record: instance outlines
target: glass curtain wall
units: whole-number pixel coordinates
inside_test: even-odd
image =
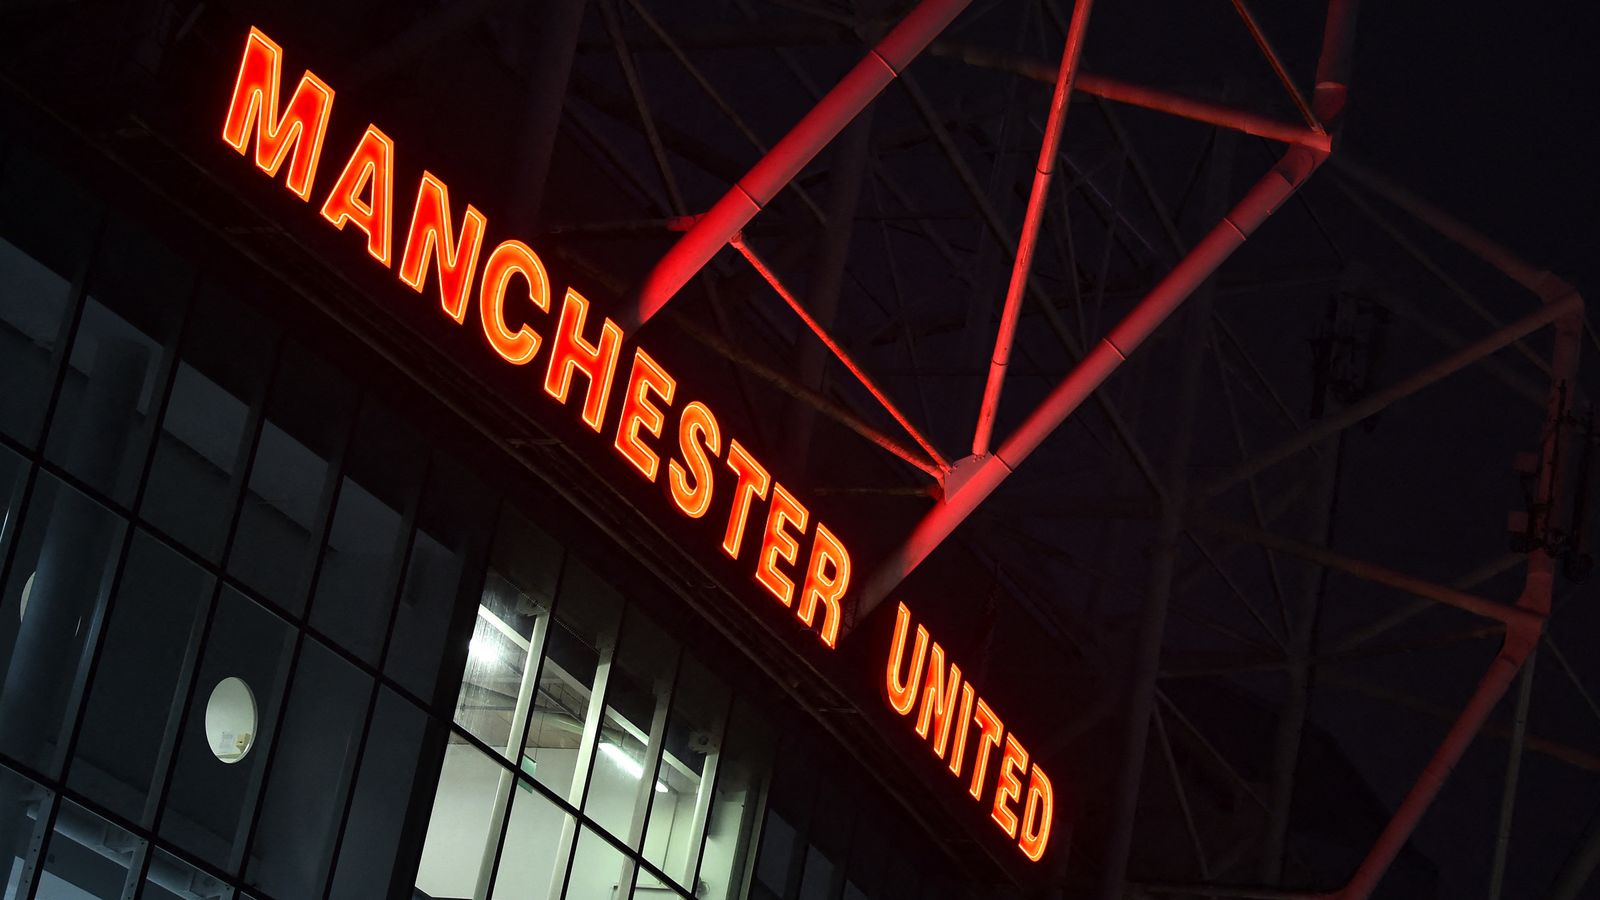
[[[614,585],[605,571],[558,541],[559,526],[498,497],[375,393],[302,344],[261,311],[275,308],[270,289],[205,270],[95,201],[36,154],[0,145],[0,900],[400,898],[639,900],[886,897],[849,851],[849,829],[805,829],[814,816],[855,822],[851,801],[820,812],[793,779],[820,766],[809,751],[782,763],[758,698],[742,695]],[[782,803],[768,804],[775,764],[781,772]]]
[[[405,418],[258,312],[273,307],[268,290],[202,271],[133,223],[107,211],[34,153],[0,147],[0,898],[610,897],[731,896],[728,823],[751,832],[757,817],[725,810],[759,803],[766,770],[757,732],[729,726],[732,692],[590,566],[413,431]]]

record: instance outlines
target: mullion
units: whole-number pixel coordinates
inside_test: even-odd
[[[151,832],[158,834],[166,812],[172,781],[180,755],[180,742],[188,724],[206,642],[225,588],[224,579],[217,577],[206,610],[198,623],[197,638],[186,653],[185,666],[188,670],[179,680],[187,682],[175,727],[166,734],[157,768],[158,783],[152,784],[153,804],[147,807],[151,812]],[[215,568],[225,573],[243,510],[250,472],[253,467],[266,417],[265,411],[275,391],[288,340],[280,335],[275,348],[266,386],[253,401],[248,418],[247,438],[240,448],[230,499],[232,507],[224,539],[222,558]],[[141,878],[147,877],[150,859],[147,855]]]
[[[22,761],[0,751],[0,765],[36,784],[57,797],[67,800],[92,811],[107,822],[152,845],[159,845],[163,851],[200,872],[216,879],[231,883],[231,879],[214,866],[190,855],[181,849],[160,843],[157,839],[154,830],[146,827],[113,811],[102,809],[88,796],[69,788],[63,783]],[[139,878],[143,878],[145,873],[141,870]]]
[[[16,900],[36,900],[39,885],[48,861],[46,852],[57,820],[62,799],[58,792],[46,789],[47,796],[42,800],[27,858],[22,869]]]
[[[58,765],[63,785],[68,780],[87,712],[87,696],[93,685],[104,649],[105,630],[117,604],[137,528],[130,515],[123,515],[124,533],[114,574],[104,603],[98,604],[88,632],[89,657],[87,666],[80,666],[80,682],[69,695],[69,711],[72,717],[66,738],[60,745]],[[143,497],[159,444],[159,429],[167,408],[178,368],[178,361],[201,281],[196,277],[190,287],[181,323],[166,352],[158,375],[161,386],[146,418],[150,423],[148,442],[129,510],[138,509]]]
[[[419,513],[431,475],[432,459],[429,455],[425,458],[422,476],[407,497],[402,525],[398,532],[394,566],[389,575],[389,612],[380,643],[377,668],[370,693],[363,727],[358,742],[351,771],[348,777],[350,781],[330,854],[330,861],[320,896],[326,898],[330,896],[337,875],[339,858],[360,779],[361,765],[376,716],[377,704],[385,683],[382,673],[399,608],[400,596],[414,543]]]
[[[698,881],[703,862],[703,856],[711,821],[711,814],[709,810],[705,822],[700,834],[696,838],[694,864],[687,874],[688,883],[686,887],[692,892]],[[728,705],[724,713],[720,733],[722,745],[725,750],[732,744],[730,732],[733,724],[734,713],[739,701],[738,695],[730,690]],[[711,803],[715,804],[716,792],[721,783],[726,766],[723,759],[719,759],[718,764],[708,787],[710,791]]]
[[[516,749],[516,756],[510,760],[513,777],[512,796],[508,802],[499,823],[498,834],[490,877],[486,887],[486,895],[491,898],[499,875],[513,808],[517,802],[516,791],[517,783],[521,781],[521,760],[526,747],[527,735],[533,720],[533,710],[538,701],[538,685],[542,677],[550,639],[549,629],[555,626],[555,601],[561,596],[567,574],[570,555],[563,543],[550,610],[546,614],[549,619],[543,643],[538,649],[538,658],[533,661],[534,695],[530,700],[529,712],[519,733],[509,736],[508,741]],[[507,516],[506,503],[502,501],[498,520],[503,524]]]
[[[244,811],[249,820],[244,836],[230,856],[230,867],[240,872],[241,881],[246,878],[245,867],[257,832],[262,806],[260,794],[271,774],[272,766],[281,743],[283,725],[285,721],[306,632],[297,626],[287,666],[281,681],[278,707],[270,740],[264,749],[265,755],[252,774],[254,782],[247,791]],[[313,545],[316,549],[312,569],[302,589],[307,621],[326,552],[331,523],[343,482],[348,455],[360,416],[360,402],[347,422],[345,429],[330,459],[315,520],[316,526],[312,536]]]
[[[54,371],[45,409],[37,430],[37,447],[40,458],[44,456],[44,450],[62,394],[70,365],[71,348],[77,337],[84,311],[87,305],[88,287],[105,230],[106,213],[101,210],[86,242],[87,246],[84,260],[74,273],[68,292],[68,300],[71,310],[60,329],[52,360]]]
[[[32,466],[28,474],[31,479],[35,471],[44,473],[92,499],[112,512],[124,517],[132,517],[141,531],[158,541],[163,547],[204,571],[215,580],[316,638],[328,649],[365,672],[384,679],[386,685],[420,708],[431,711],[431,706],[406,687],[382,675],[381,671],[303,619],[232,575],[219,571],[217,565],[188,547],[160,527],[137,517],[127,507],[112,500],[55,463],[34,456],[32,452],[24,450],[9,437],[0,433],[0,445],[19,453]]]

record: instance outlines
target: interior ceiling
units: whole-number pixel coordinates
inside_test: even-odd
[[[1554,85],[1583,82],[1575,33],[1556,12],[1517,12],[1480,2],[1442,12],[1368,3],[1360,16],[1349,100],[1328,163],[1006,481],[901,590],[968,629],[970,667],[995,683],[1044,685],[1008,698],[1041,749],[1073,772],[1076,833],[1069,884],[1088,890],[1103,877],[1122,821],[1131,822],[1130,895],[1235,896],[1197,884],[1328,890],[1344,884],[1415,780],[1501,645],[1503,626],[1418,596],[1447,586],[1507,605],[1523,594],[1529,546],[1514,539],[1534,493],[1516,460],[1549,444],[1552,332],[1547,326],[1340,430],[1325,426],[1548,302],[1484,256],[1488,247],[1590,286],[1595,225],[1578,217],[1582,140]],[[709,208],[911,4],[870,0],[587,0],[568,41],[556,32],[561,4],[453,3],[286,4],[271,11],[342,95],[372,106],[421,158],[442,160],[525,227],[530,241],[624,299],[697,214]],[[1069,15],[1067,0],[978,0],[744,231],[744,239],[947,461],[968,454]],[[1271,126],[1303,127],[1297,107],[1233,3],[1102,0],[1094,9],[995,432],[1003,438],[1274,163],[1284,144],[1095,96],[1127,84],[1252,113]],[[1461,761],[1376,896],[1487,896],[1546,896],[1595,838],[1600,790],[1600,662],[1581,651],[1599,623],[1574,550],[1558,559],[1553,611],[1525,702],[1513,687]],[[725,250],[646,330],[646,340],[685,345],[726,399],[720,407],[840,518],[868,559],[888,553],[942,493],[941,483],[840,423],[851,418],[911,448],[913,441],[735,251]],[[1326,5],[1252,3],[1251,12],[1299,95],[1312,97]],[[261,9],[233,2],[164,6],[163,35],[227,49]],[[1125,722],[1144,697],[1154,710],[1135,805],[1117,801]],[[1561,420],[1572,460],[1581,460],[1594,368],[1586,359]],[[549,181],[524,178],[549,133],[556,124]],[[1501,810],[1513,747],[1523,747],[1510,819]],[[573,50],[570,77],[550,71],[551,44]],[[1163,538],[1164,497],[1186,500]],[[1153,621],[1160,654],[1138,653]],[[1582,353],[1600,349],[1586,325]]]

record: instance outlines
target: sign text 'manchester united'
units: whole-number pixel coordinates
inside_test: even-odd
[[[322,202],[321,215],[338,230],[350,226],[365,235],[367,253],[380,264],[391,269],[396,238],[400,243],[399,279],[420,294],[432,270],[443,312],[458,325],[465,324],[476,286],[478,316],[489,348],[508,365],[527,366],[544,353],[543,391],[554,403],[574,407],[588,428],[602,432],[623,342],[621,327],[603,316],[598,329],[588,328],[589,301],[568,286],[552,311],[552,287],[545,265],[527,244],[509,237],[486,251],[487,218],[470,203],[461,211],[458,231],[445,182],[429,172],[422,173],[408,227],[396,232],[393,217],[394,141],[375,125],[368,125]],[[677,381],[642,348],[634,349],[613,442],[614,450],[652,484],[661,473],[661,437],[670,416],[676,416],[677,449],[664,466],[671,500],[685,517],[700,518],[708,512],[721,475],[734,493],[721,547],[730,559],[741,560],[747,521],[758,500],[766,503],[765,522],[753,566],[755,580],[832,648],[837,643],[844,595],[850,580],[850,558],[843,544],[735,438],[725,440],[713,411],[700,400],[675,405]],[[335,91],[307,70],[285,105],[280,98],[282,49],[254,27],[248,38],[222,132],[223,139],[242,154],[254,156],[257,167],[274,178],[287,166],[284,183],[301,200],[311,200]],[[581,399],[574,400],[574,375],[584,379]],[[810,537],[805,559],[800,561],[801,541]]]
[[[601,317],[598,329],[589,328],[589,302],[569,286],[553,311],[551,278],[537,254],[524,242],[508,237],[485,252],[486,217],[470,203],[461,210],[458,231],[446,183],[424,170],[406,229],[396,232],[393,216],[394,141],[375,125],[368,125],[323,199],[320,215],[341,232],[348,226],[364,234],[368,255],[391,270],[396,239],[400,242],[399,280],[421,294],[432,272],[444,314],[456,325],[465,325],[476,289],[478,320],[489,348],[507,365],[528,366],[544,352],[542,390],[552,402],[574,409],[588,429],[602,433],[622,352],[623,332],[610,318]],[[725,440],[713,411],[700,400],[675,405],[677,381],[640,346],[633,353],[611,446],[647,480],[657,482],[664,453],[667,491],[680,514],[697,519],[706,516],[720,481],[733,494],[720,548],[731,560],[740,561],[750,512],[765,502],[765,521],[752,567],[755,580],[833,649],[839,636],[842,600],[850,583],[851,561],[843,544],[735,438]],[[1042,859],[1052,831],[1053,791],[1049,778],[1017,738],[921,625],[912,630],[910,612],[901,604],[886,662],[884,693],[895,714],[914,719],[916,733],[977,801],[988,802],[993,823],[1033,862]],[[281,102],[282,49],[257,29],[250,30],[221,137],[242,155],[254,155],[256,166],[275,179],[283,169],[286,188],[310,202],[335,92],[307,70],[286,103]],[[663,430],[677,434],[675,451],[661,448]],[[584,379],[581,399],[574,397],[574,375]],[[804,561],[800,560],[801,543],[810,537]]]

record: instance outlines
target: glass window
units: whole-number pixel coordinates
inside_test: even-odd
[[[164,385],[160,374],[166,347],[172,342],[191,292],[193,277],[189,267],[150,235],[116,216],[108,224],[93,267],[87,297],[73,341],[46,449],[47,455],[93,487],[124,504],[131,501],[144,462],[155,411]]]
[[[519,780],[505,829],[506,836],[498,864],[492,892],[492,900],[546,900],[559,896],[567,859],[559,854],[563,835],[572,833],[573,819],[524,780]]]
[[[152,852],[146,879],[140,894],[140,900],[232,900],[235,891],[222,881],[159,849]]]
[[[447,748],[437,786],[416,881],[417,889],[432,897],[455,898],[481,897],[492,869],[496,847],[491,837],[500,824],[494,817],[495,797],[500,780],[509,772],[502,763],[453,736]]]
[[[80,667],[85,666],[121,547],[124,521],[87,497],[47,475],[40,475],[25,515],[0,605],[0,634],[7,642],[0,646],[0,671],[6,672],[0,691],[0,750],[37,769],[55,773],[60,767],[58,756],[69,706],[75,705],[74,687]]]
[[[185,675],[193,664],[198,629],[212,592],[212,578],[165,546],[142,532],[135,535],[121,582],[118,587],[67,784],[128,820],[149,823],[148,793],[170,731],[176,728]]]
[[[655,782],[664,788],[653,796],[642,850],[644,857],[682,887],[692,887],[703,836],[712,805],[716,777],[730,697],[728,688],[695,660],[686,656],[677,679]],[[638,879],[641,885],[660,886],[654,877],[642,871]]]
[[[715,757],[715,784],[697,878],[697,896],[710,900],[733,900],[743,896],[749,862],[755,846],[756,829],[762,819],[768,774],[773,762],[774,738],[764,722],[743,703],[736,704],[727,734],[726,749]],[[796,831],[780,815],[770,813],[762,835],[759,880],[777,895],[783,897]]]
[[[895,814],[875,804],[867,804],[859,812],[858,821],[849,843],[848,856],[848,879],[845,889],[846,900],[852,897],[852,889],[863,896],[881,894],[886,860],[895,855],[889,844],[888,836],[894,832]]]
[[[280,735],[277,740],[246,874],[249,884],[281,898],[318,896],[325,882],[338,825],[355,766],[357,748],[372,689],[372,680],[315,641],[306,639],[302,646]]]
[[[20,524],[20,515],[25,479],[26,466],[22,459],[3,447],[0,447],[0,561],[5,559],[7,550]],[[9,640],[0,637],[0,646],[9,646]],[[0,627],[0,636],[5,634],[5,630]]]
[[[294,643],[294,634],[287,623],[230,588],[223,589],[205,644],[178,749],[178,757],[160,827],[161,836],[213,866],[235,872],[242,861],[241,844],[259,791]],[[229,678],[240,678],[253,694],[261,734],[233,736],[254,745],[250,752],[231,764],[223,761],[208,740],[205,718],[207,704],[216,686]]]
[[[421,482],[424,455],[417,437],[387,410],[369,401],[359,413],[317,581],[311,616],[312,626],[369,663],[377,664],[397,592],[398,564],[405,547],[404,517]]]
[[[483,487],[462,469],[439,457],[431,468],[417,522],[384,671],[434,709],[441,704],[441,671],[450,635],[470,634],[474,605],[464,592],[477,592],[482,569],[468,564],[468,554],[482,551],[493,510]],[[456,662],[448,671],[459,674],[468,651],[463,640],[453,648]],[[456,686],[451,682],[451,699]]]
[[[230,289],[212,284],[202,287],[190,317],[158,438],[156,453],[142,499],[142,517],[211,561],[219,560],[226,531],[251,410],[265,392],[277,339],[276,330]]]
[[[52,167],[20,149],[11,151],[0,174],[0,361],[0,430],[30,445],[37,440],[57,366],[57,351],[66,337],[71,306],[71,283],[84,266],[99,213],[81,190]]]
[[[63,800],[44,854],[45,864],[38,883],[37,897],[67,900],[120,900],[143,843],[140,839],[69,801]]]
[[[360,772],[339,845],[339,857],[330,898],[334,900],[359,900],[400,895],[410,888],[412,872],[407,871],[401,880],[394,877],[398,860],[415,859],[416,848],[404,852],[405,836],[419,832],[420,817],[428,814],[432,793],[416,776],[422,747],[439,739],[432,723],[414,705],[387,688],[381,687],[362,757]]]
[[[814,845],[808,847],[798,896],[798,900],[830,900],[835,896],[834,883],[837,873],[833,861],[829,855]]]
[[[280,362],[257,445],[234,543],[229,555],[229,571],[266,597],[296,615],[304,612],[315,543],[319,537],[335,458],[347,438],[355,409],[355,391],[342,375],[295,344],[288,345]]]
[[[626,856],[599,833],[585,826],[578,838],[563,897],[567,900],[606,900],[627,898],[632,880],[632,863]]]
[[[760,849],[755,872],[755,884],[764,891],[756,896],[783,898],[789,896],[789,883],[792,876],[798,872],[797,866],[805,849],[800,845],[798,832],[788,819],[774,809],[769,809],[762,829]]]
[[[36,837],[37,825],[44,820],[50,801],[50,793],[30,780],[0,765],[0,897],[17,897],[21,875]]]
[[[845,865],[848,861],[863,788],[845,766],[832,764],[831,746],[820,755],[808,758],[816,776],[815,803],[811,813],[808,838],[810,842],[799,894],[800,900],[826,900],[836,896],[842,885]],[[829,773],[824,778],[819,773]]]
[[[532,766],[534,778],[575,805],[582,800],[583,779],[574,777],[576,772],[588,772],[587,758],[579,762],[584,749],[592,752],[592,742],[585,744],[584,737],[594,719],[598,730],[598,699],[593,696],[601,664],[609,666],[623,607],[622,597],[576,557],[569,556],[563,572],[553,623],[547,636],[545,657],[539,675],[539,686],[526,734],[523,766]]]
[[[617,661],[610,669],[605,696],[605,712],[597,736],[598,744],[583,808],[588,817],[633,848],[639,845],[651,799],[671,792],[655,775],[665,736],[667,715],[679,654],[677,644],[636,607],[627,610]]]
[[[552,538],[508,508],[503,511],[478,609],[455,713],[456,723],[492,748],[521,764],[522,737],[536,693],[538,664],[546,637],[563,550]],[[531,759],[523,766],[531,770]]]

